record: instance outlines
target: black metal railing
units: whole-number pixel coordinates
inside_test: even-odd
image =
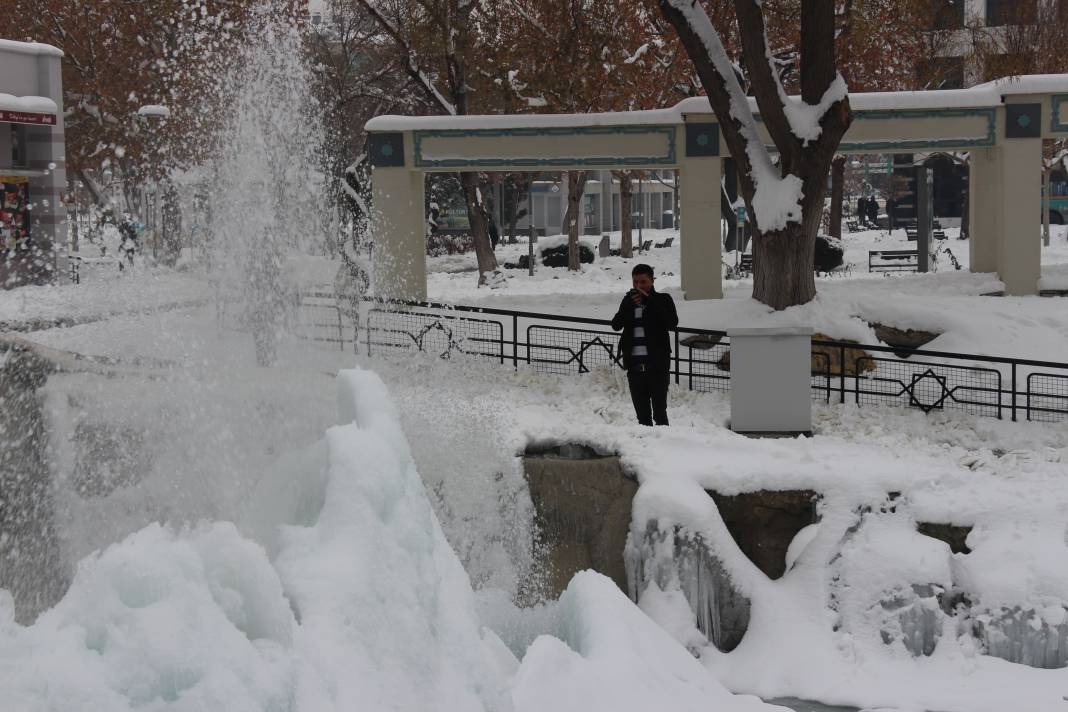
[[[954,411],[1005,419],[1053,422],[1068,421],[1068,363],[995,357],[828,340],[812,340],[811,373],[814,400],[867,405],[894,405],[915,408],[923,412]],[[447,359],[456,356],[480,358],[546,373],[577,376],[601,368],[621,368],[618,346],[621,333],[612,330],[608,320],[503,309],[422,302],[376,300],[370,303],[363,336],[369,356],[401,352],[423,352]],[[730,341],[726,332],[680,326],[672,331],[673,349],[670,374],[677,385],[698,392],[730,391]],[[338,343],[358,348],[354,334],[350,339],[341,327]]]

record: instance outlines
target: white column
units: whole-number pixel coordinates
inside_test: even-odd
[[[680,206],[681,276],[683,292],[687,300],[710,299],[721,299],[723,295],[722,286],[720,218],[720,197],[721,157],[684,157],[680,166]]]
[[[1029,295],[1037,293],[1041,270],[1041,206],[1042,142],[1040,138],[1030,139],[1006,139],[1000,154],[1001,184],[1000,207],[1003,217],[999,259],[999,276],[1004,283],[1006,295]]]
[[[999,272],[1000,245],[1002,240],[1001,183],[1000,157],[1001,149],[989,148],[971,150],[969,162],[969,234],[970,272]]]
[[[373,201],[373,263],[374,289],[376,296],[395,299],[425,300],[427,295],[426,270],[426,217],[424,213],[424,177],[422,173],[404,168],[374,167],[372,177]]]

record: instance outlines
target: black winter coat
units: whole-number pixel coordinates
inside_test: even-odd
[[[679,321],[674,301],[670,295],[657,292],[653,289],[644,301],[643,321],[646,334],[650,371],[670,371],[671,345],[670,330],[677,327]],[[629,293],[623,299],[617,312],[612,320],[611,325],[614,330],[624,330],[619,344],[619,351],[624,368],[629,368],[631,348],[631,333],[634,320],[634,305]]]

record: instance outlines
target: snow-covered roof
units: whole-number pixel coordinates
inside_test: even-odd
[[[667,109],[613,113],[438,116],[400,116],[386,115],[373,118],[364,127],[369,131],[402,131],[407,130],[544,128],[669,124],[681,123],[685,114],[712,114],[707,97],[690,97]],[[1068,93],[1068,74],[1022,76],[997,80],[965,89],[893,92],[849,93],[849,101],[854,110],[882,110],[967,108],[999,106],[1005,96],[1050,93]],[[752,109],[757,110],[755,99],[749,98]]]
[[[39,96],[16,96],[4,93],[0,93],[0,111],[26,112],[56,114],[58,110],[57,104],[51,98]]]
[[[64,55],[63,51],[51,45],[34,42],[24,42],[12,40],[0,39],[0,51],[4,51],[28,54],[41,55],[48,55],[61,57]]]
[[[407,116],[385,115],[371,119],[364,127],[369,131],[390,131],[444,129],[496,129],[519,128],[549,128],[665,124],[674,124],[682,121],[676,106],[666,109],[610,113],[562,114],[521,114],[442,116]]]

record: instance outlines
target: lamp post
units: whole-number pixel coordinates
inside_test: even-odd
[[[153,230],[153,244],[152,253],[154,261],[158,259],[158,245],[160,237],[159,202],[158,180],[153,174],[151,187],[152,203],[151,211],[146,209],[146,228],[149,220]],[[154,126],[166,120],[171,115],[168,107],[164,105],[145,105],[138,109],[137,116],[144,119]],[[156,148],[157,139],[154,129],[151,133],[152,148]]]

